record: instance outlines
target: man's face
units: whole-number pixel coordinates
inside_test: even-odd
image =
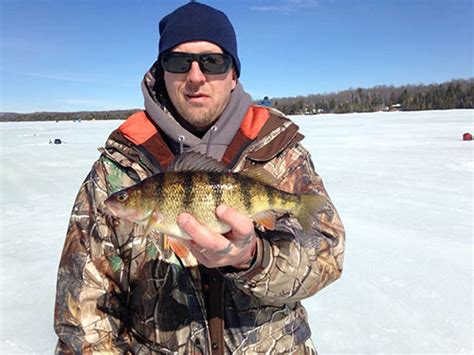
[[[174,106],[183,119],[193,126],[198,131],[205,131],[215,122],[224,110],[230,98],[232,90],[236,87],[237,79],[234,69],[230,69],[227,73],[221,74],[204,74],[199,67],[199,63],[194,61],[188,73],[172,73],[165,71],[164,76],[165,83],[168,94]],[[204,41],[193,41],[184,43],[179,45],[172,50],[173,52],[204,53],[223,53],[222,49],[218,46],[212,43]]]

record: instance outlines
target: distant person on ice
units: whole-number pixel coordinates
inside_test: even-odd
[[[268,107],[272,106],[272,103],[268,96],[266,96],[258,103],[262,106],[264,106]]]
[[[55,331],[59,337],[56,353],[206,354],[253,354],[257,353],[288,354],[315,354],[305,309],[300,303],[341,276],[344,248],[344,230],[338,215],[313,167],[309,154],[300,143],[303,138],[297,126],[281,113],[269,107],[255,106],[239,82],[241,70],[234,30],[226,15],[220,11],[197,2],[190,2],[164,17],[159,24],[160,37],[158,58],[145,75],[142,84],[145,110],[132,115],[110,135],[91,171],[80,188],[72,213],[59,268],[55,312]],[[287,214],[279,214],[273,229],[264,227],[231,206],[221,205],[215,209],[216,216],[230,226],[230,231],[222,235],[197,222],[193,215],[184,212],[176,219],[180,227],[192,240],[186,242],[190,254],[182,254],[169,238],[157,232],[145,233],[145,224],[135,224],[106,212],[104,201],[110,195],[166,169],[175,158],[186,152],[197,152],[217,160],[234,172],[263,168],[274,179],[276,188],[296,194],[315,194],[327,198],[327,207],[317,212],[310,232],[304,232],[298,220]],[[193,198],[193,181],[182,181],[188,201]],[[246,204],[252,202],[248,192],[241,191]]]

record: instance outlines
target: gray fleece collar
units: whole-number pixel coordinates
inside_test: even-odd
[[[251,104],[251,97],[243,89],[242,85],[239,82],[232,93],[228,104],[221,116],[202,138],[196,136],[181,126],[164,106],[163,104],[158,101],[157,96],[153,91],[155,80],[154,76],[148,71],[141,85],[144,98],[145,109],[153,120],[159,127],[166,136],[177,144],[181,144],[183,151],[193,151],[213,157],[214,159],[221,160],[227,148],[240,127],[241,123]]]

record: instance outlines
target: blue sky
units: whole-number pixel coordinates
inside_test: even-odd
[[[441,82],[456,78],[473,77],[473,6],[470,0],[210,0],[203,2],[223,10],[232,21],[237,33],[242,70],[241,81],[253,98],[291,96],[340,91],[349,88]],[[144,74],[157,57],[158,22],[164,15],[188,1],[127,0],[0,0],[1,25],[0,62],[1,88],[0,112],[64,111],[124,109],[144,107],[139,84]]]

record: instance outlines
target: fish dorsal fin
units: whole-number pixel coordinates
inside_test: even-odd
[[[176,158],[170,165],[167,170],[176,172],[181,171],[195,171],[218,172],[227,172],[228,170],[222,163],[212,158],[196,152],[186,152]]]
[[[258,168],[254,168],[247,170],[239,172],[239,174],[240,174],[265,184],[273,186],[277,186],[278,184],[278,180],[266,170],[262,167],[256,167]]]

